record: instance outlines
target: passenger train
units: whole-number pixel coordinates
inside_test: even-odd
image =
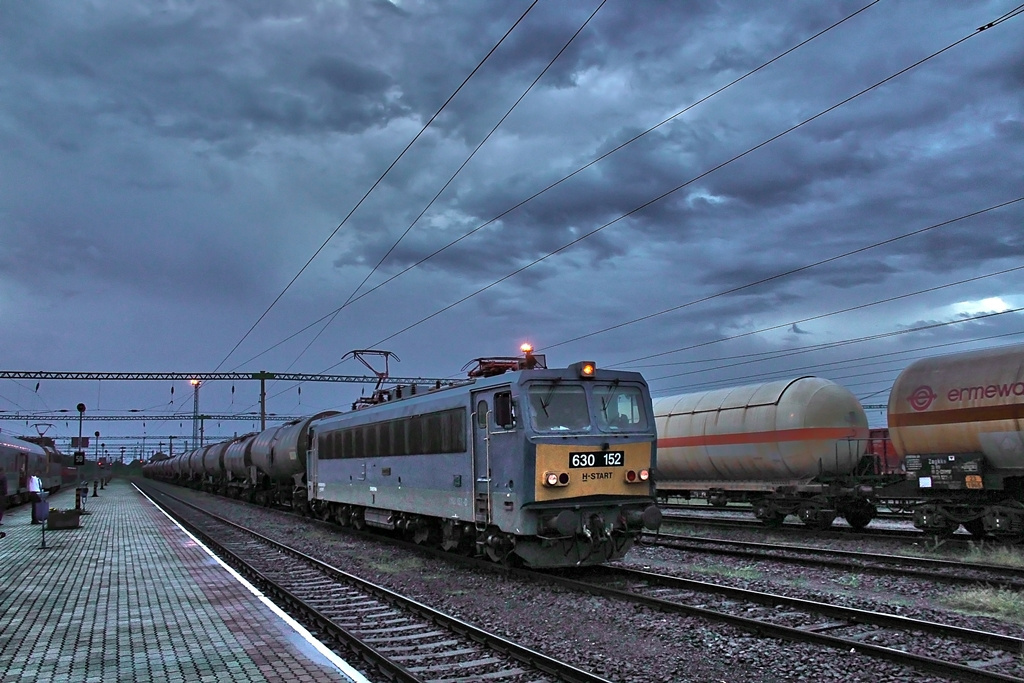
[[[0,431],[0,475],[6,479],[7,488],[6,508],[28,501],[28,477],[32,475],[39,476],[44,490],[53,493],[61,487],[63,462],[60,454],[54,446],[52,440],[43,437],[19,438]]]
[[[888,428],[869,430],[864,408],[846,388],[825,379],[810,377],[655,399],[653,403],[658,433],[657,491],[660,499],[702,497],[715,506],[741,500],[752,504],[755,515],[769,525],[779,525],[788,514],[796,515],[809,526],[827,529],[839,515],[857,530],[869,524],[882,504],[912,509],[917,528],[946,535],[962,526],[973,535],[1024,539],[1024,344],[918,360],[906,368],[895,381],[888,403]]]
[[[556,567],[598,564],[624,556],[643,529],[656,530],[661,521],[651,473],[655,465],[655,427],[649,389],[639,373],[598,369],[593,362],[578,362],[566,368],[548,369],[543,356],[527,351],[524,357],[477,358],[466,383],[451,387],[398,386],[375,391],[372,399],[358,401],[351,411],[324,413],[228,441],[207,446],[143,467],[146,476],[266,504],[282,504],[340,525],[393,531],[419,543],[534,567]]]

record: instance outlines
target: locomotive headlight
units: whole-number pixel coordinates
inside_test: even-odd
[[[593,378],[595,374],[596,370],[596,366],[593,362],[585,361],[580,364],[580,368],[579,373],[581,378]]]
[[[639,476],[640,480],[645,482],[649,480],[650,475],[649,470],[645,469],[644,469],[640,471]]]
[[[545,484],[548,486],[558,486],[558,475],[553,472],[548,472],[545,476]]]

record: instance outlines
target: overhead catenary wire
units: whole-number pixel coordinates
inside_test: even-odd
[[[337,315],[343,309],[382,288],[485,228],[491,225],[588,169],[712,98],[771,65],[865,11],[881,0],[873,0],[864,6],[796,44],[751,70],[702,97],[654,125],[637,134],[612,148],[566,175],[506,209],[495,216],[357,296],[352,296],[341,306],[331,311],[297,331],[243,362],[240,366],[257,359],[272,350],[291,340],[322,322]]]
[[[701,347],[742,338],[795,325],[802,323],[851,312],[944,289],[984,279],[1022,270],[1024,265],[969,278],[887,298],[797,320],[745,332],[667,351],[652,354],[629,361],[623,361],[609,365],[609,367],[619,367],[633,362],[691,350]]]
[[[488,284],[385,337],[374,342],[371,346],[375,347],[401,335],[487,291],[544,261],[574,246],[607,228],[657,203],[699,180],[758,150],[897,78],[983,33],[977,30],[924,57],[778,133],[690,179],[662,193],[614,219],[599,226],[573,240]],[[992,24],[1001,23],[1010,17],[1005,15]],[[1024,198],[1017,198],[1000,205],[1012,204]],[[333,368],[336,364],[324,370],[326,372]]]
[[[1019,331],[962,339],[951,342],[921,346],[882,353],[859,356],[840,360],[796,366],[764,372],[746,374],[741,377],[713,381],[704,384],[720,384],[734,386],[738,383],[750,383],[778,373],[791,374],[827,371],[832,370],[843,371],[860,367],[876,366],[879,359],[889,359],[884,362],[907,363],[905,361],[935,355],[926,352],[980,342],[989,342],[1024,335],[1024,331]],[[869,341],[875,341],[877,336],[866,337],[844,340],[822,347],[831,348],[843,346],[850,346]],[[704,369],[693,373],[708,372],[757,363],[757,359],[742,363],[722,365]],[[791,354],[813,353],[819,349],[802,349]],[[932,327],[910,329],[909,332],[930,331]],[[960,322],[973,322],[973,320],[965,321],[949,321],[950,325]],[[896,356],[910,356],[910,358],[893,358]]]
[[[1016,313],[1024,312],[1024,307],[1020,307],[1003,311],[990,313],[980,314],[976,316],[926,325],[870,335],[852,341],[859,343],[926,331],[969,322],[974,322],[999,316]],[[649,381],[659,381],[659,377]],[[717,343],[715,342],[709,342],[707,344]]]
[[[601,2],[557,52],[506,112],[476,146],[461,164],[413,220],[405,230],[378,261],[342,305],[333,312],[323,326],[309,342],[293,363],[298,361],[301,357],[333,322],[344,308],[350,304],[363,286],[393,252],[461,172],[537,84],[594,18],[608,0],[601,0]]]
[[[375,347],[399,336],[446,312],[559,253],[579,243],[610,226],[660,201],[699,180],[843,106],[962,44],[980,33],[975,31],[916,61],[888,76],[868,86],[757,144],[667,191],[662,193],[614,219],[586,233],[566,244],[451,303],[389,335],[378,340],[370,345]],[[990,208],[995,208],[1023,200],[1021,197]],[[1000,23],[1011,17],[1011,13],[996,21]],[[334,364],[321,372],[327,372],[338,365]]]
[[[215,372],[224,364],[269,313],[306,269],[310,265],[368,197],[384,179],[447,106],[505,40],[537,4],[538,0],[534,0],[517,20],[479,62],[441,106],[422,127],[419,131],[358,201],[328,237],[289,282],[281,292],[216,367]]]

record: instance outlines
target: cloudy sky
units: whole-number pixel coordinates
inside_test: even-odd
[[[883,404],[896,374],[916,357],[1021,342],[1024,332],[1024,143],[1024,22],[1016,0],[927,4],[897,0],[817,2],[541,2],[271,1],[0,2],[0,369],[17,371],[369,373],[344,355],[352,349],[390,349],[393,376],[456,377],[472,357],[513,354],[529,340],[557,366],[585,359],[644,372],[657,396],[813,373],[843,383],[868,404]],[[87,403],[85,433],[156,440],[191,437],[192,394],[187,382],[0,381],[0,415],[54,413]],[[362,385],[269,383],[268,411],[292,415],[348,406]],[[255,410],[259,386],[250,382],[208,382],[200,391],[201,412],[227,415]],[[206,423],[208,437],[249,431],[251,421]],[[90,422],[88,417],[141,411],[146,423]],[[50,436],[77,435],[77,420],[52,421]],[[34,420],[0,421],[4,432],[32,433]]]

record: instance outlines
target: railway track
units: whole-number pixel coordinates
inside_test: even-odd
[[[916,577],[957,585],[974,585],[983,584],[1018,590],[1024,589],[1024,570],[1013,567],[948,560],[819,548],[667,534],[645,535],[642,539],[643,545],[667,548],[687,552],[724,555],[806,566],[828,567],[855,572]]]
[[[623,568],[603,567],[589,571],[587,580],[526,571],[522,574],[540,582],[553,582],[566,588],[609,598],[641,604],[660,611],[690,615],[730,624],[759,635],[815,644],[859,653],[960,681],[995,682],[1022,682],[1024,670],[1021,654],[1024,650],[1024,639],[888,614],[880,613]]]
[[[383,680],[412,683],[476,681],[514,681],[603,683],[607,680],[505,639],[329,565],[163,491],[143,485],[144,492],[231,565],[312,630],[323,641],[345,653],[354,653]]]
[[[761,637],[806,643],[814,647],[833,648],[838,652],[851,652],[958,681],[1024,681],[1024,640],[999,634],[811,601],[614,567],[602,567],[568,576],[557,573],[510,569],[442,552],[435,553],[409,543],[376,536],[377,541],[492,572],[525,578],[542,585],[559,585],[568,590],[603,597],[612,601],[636,603],[656,610],[695,617],[707,623],[726,623]],[[472,675],[461,680],[481,680]],[[566,677],[559,680],[581,680]]]
[[[767,531],[791,534],[812,535],[818,538],[853,539],[871,539],[909,541],[936,547],[943,546],[951,547],[990,544],[994,546],[1002,544],[997,540],[989,538],[977,539],[966,533],[956,533],[952,535],[931,534],[915,529],[875,529],[869,528],[858,530],[845,526],[836,525],[826,530],[816,530],[800,522],[792,523],[787,522],[777,526],[769,526],[759,520],[733,517],[709,515],[689,515],[670,512],[663,515],[663,525],[680,525]]]

